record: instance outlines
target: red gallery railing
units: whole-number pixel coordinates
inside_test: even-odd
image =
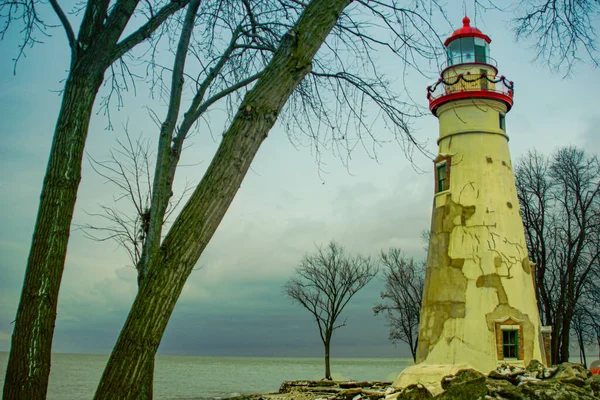
[[[508,80],[503,76],[498,77],[489,75],[485,73],[479,74],[461,74],[454,76],[448,76],[441,78],[434,84],[427,88],[427,95],[430,105],[430,110],[434,111],[438,107],[442,104],[450,100],[470,98],[490,98],[504,101],[509,109],[513,105],[514,83]]]

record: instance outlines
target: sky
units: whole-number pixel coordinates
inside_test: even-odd
[[[396,246],[418,259],[425,257],[420,233],[429,227],[433,192],[432,161],[418,153],[411,163],[380,122],[375,128],[387,142],[377,150],[377,161],[358,149],[346,167],[333,154],[325,153],[321,173],[310,148],[293,147],[280,124],[275,126],[263,144],[232,205],[187,282],[162,341],[158,354],[224,356],[321,356],[324,351],[312,315],[282,295],[282,286],[292,275],[302,256],[333,239],[351,252],[375,257],[380,250]],[[8,350],[53,130],[60,103],[59,91],[68,70],[68,49],[61,29],[30,50],[12,74],[20,33],[13,29],[0,44],[0,117],[1,123],[0,160],[0,301],[0,352]],[[515,42],[508,23],[510,14],[489,11],[472,18],[474,24],[492,38],[491,55],[498,61],[500,72],[515,82],[515,103],[506,120],[513,162],[529,150],[535,149],[548,154],[560,146],[576,145],[598,155],[600,120],[598,70],[584,63],[576,64],[572,74],[566,78],[533,59],[532,41]],[[59,300],[53,352],[110,353],[137,290],[136,273],[125,252],[114,243],[90,241],[77,227],[72,230]],[[147,114],[146,106],[165,116],[164,103],[151,99],[142,83],[135,94],[126,95],[124,108],[112,110],[114,130],[106,130],[107,120],[96,104],[86,147],[86,156],[74,219],[75,226],[91,222],[88,213],[98,212],[100,204],[110,205],[115,195],[112,187],[90,169],[88,158],[106,159],[117,138],[123,137],[122,125],[128,123],[131,134],[154,140],[157,130]],[[342,317],[347,319],[347,326],[333,334],[332,357],[409,357],[407,346],[390,344],[384,318],[373,314],[372,309],[384,284],[382,278],[376,278],[349,303]],[[221,107],[210,122],[213,134],[197,134],[189,140],[178,176],[179,188],[184,181],[198,182],[216,150],[223,123]],[[405,84],[411,96],[426,108],[425,87],[438,79],[434,69],[426,65],[421,72],[408,71],[405,76],[389,76],[400,92]],[[437,119],[430,114],[411,122],[414,135],[435,154],[438,130]],[[382,56],[378,61],[393,73],[401,70],[396,59]],[[455,30],[461,26],[462,10],[448,9]],[[451,31],[450,26],[442,24],[438,33],[445,38]]]

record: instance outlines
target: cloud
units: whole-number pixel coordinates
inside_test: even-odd
[[[586,127],[579,136],[580,140],[580,144],[581,148],[585,149],[586,153],[590,154],[600,155],[600,140],[597,139],[600,135],[600,115],[590,115],[585,119],[585,123]]]

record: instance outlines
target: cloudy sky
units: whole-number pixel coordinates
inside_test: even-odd
[[[420,233],[429,226],[433,190],[431,160],[415,154],[414,165],[408,162],[400,147],[394,143],[382,124],[374,126],[388,142],[378,149],[376,162],[358,148],[346,169],[334,156],[325,153],[321,175],[309,148],[291,146],[281,126],[276,126],[262,146],[240,191],[187,283],[162,342],[160,354],[275,356],[321,356],[322,346],[310,314],[284,297],[281,289],[304,254],[333,239],[352,251],[372,256],[389,247],[399,247],[417,258],[424,257]],[[0,152],[0,219],[0,351],[7,351],[24,274],[24,270],[55,121],[60,104],[59,94],[68,66],[68,51],[62,30],[27,52],[13,76],[13,56],[17,54],[18,30],[13,30],[0,44],[0,109],[1,131]],[[492,38],[491,51],[503,74],[516,83],[515,106],[506,119],[513,161],[533,147],[547,154],[562,145],[575,144],[597,154],[600,149],[598,137],[600,122],[598,70],[580,63],[566,80],[533,60],[532,42],[515,43],[507,21],[510,15],[490,12],[477,17],[476,25]],[[76,353],[109,353],[124,321],[136,291],[136,274],[124,251],[112,242],[92,242],[75,229],[71,237],[61,292],[53,351]],[[390,345],[384,319],[373,316],[372,307],[382,287],[382,280],[375,280],[354,298],[346,310],[347,326],[334,335],[333,357],[408,357],[407,347]],[[147,116],[146,105],[164,116],[164,104],[150,99],[142,83],[136,94],[125,97],[125,108],[113,111],[114,130],[106,130],[107,118],[101,114],[93,116],[86,151],[96,159],[105,159],[117,138],[123,135],[122,124],[129,120],[130,133],[153,139],[158,131]],[[218,145],[223,120],[218,110],[211,121],[213,134],[197,134],[190,141],[177,182],[198,182]],[[87,214],[113,202],[113,188],[96,175],[86,161],[75,214],[75,224],[91,223]],[[426,78],[413,70],[392,79],[400,91],[404,81],[413,98],[426,107],[425,87],[436,80],[434,68],[423,66]],[[436,152],[437,119],[430,115],[411,122],[414,134]],[[382,55],[379,61],[390,71],[401,71],[396,60]],[[449,17],[459,28],[463,10],[449,9]],[[448,25],[439,26],[442,37],[450,32]]]

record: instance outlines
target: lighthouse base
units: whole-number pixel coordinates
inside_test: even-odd
[[[431,392],[434,396],[442,392],[441,382],[442,378],[448,375],[454,375],[460,370],[474,368],[469,364],[455,364],[437,365],[418,364],[409,367],[403,370],[396,379],[392,386],[399,388],[404,388],[413,384],[421,384]]]

